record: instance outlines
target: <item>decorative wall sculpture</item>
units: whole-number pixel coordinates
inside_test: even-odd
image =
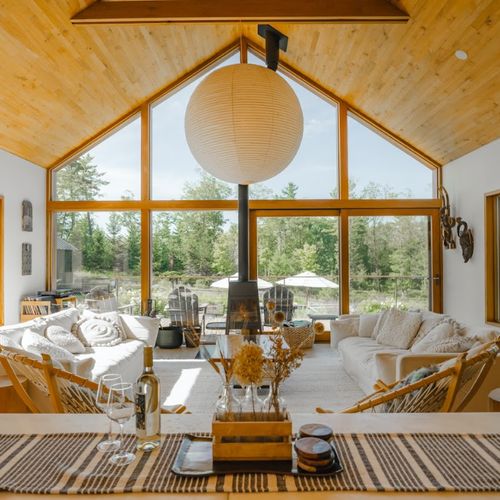
[[[23,276],[32,274],[32,247],[31,243],[22,243],[22,274]]]
[[[466,263],[472,258],[474,247],[474,240],[472,232],[468,226],[467,222],[460,217],[452,217],[448,193],[442,185],[439,189],[439,193],[442,205],[440,209],[441,231],[443,242],[445,249],[455,249],[456,247],[455,239],[453,235],[453,229],[456,225],[457,234],[462,251],[462,255],[464,259],[464,263]]]
[[[468,224],[458,216],[456,219],[457,225],[457,233],[462,250],[462,254],[464,259],[464,263],[467,263],[473,255],[474,245],[474,241],[471,229],[468,228]]]
[[[23,200],[22,205],[22,231],[26,231],[33,232],[33,214],[32,203],[28,200]]]

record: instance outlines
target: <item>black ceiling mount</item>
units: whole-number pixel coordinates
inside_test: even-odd
[[[279,50],[287,51],[288,37],[283,34],[270,25],[260,24],[258,26],[258,34],[266,40],[266,64],[269,69],[276,71],[278,67],[279,57]]]

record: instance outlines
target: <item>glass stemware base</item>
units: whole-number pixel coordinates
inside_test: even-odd
[[[110,463],[111,463],[118,466],[124,466],[129,464],[134,461],[136,457],[133,453],[123,451],[113,455],[110,459]]]
[[[109,452],[113,452],[119,449],[120,447],[120,440],[107,439],[109,440],[100,441],[102,442],[98,443],[97,448],[99,451],[104,453]]]

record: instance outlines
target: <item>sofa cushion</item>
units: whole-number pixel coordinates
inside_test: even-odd
[[[448,318],[446,315],[442,314],[435,313],[431,311],[422,311],[422,322],[418,331],[411,344],[412,346],[421,340],[436,326]]]
[[[113,346],[122,342],[124,335],[120,326],[113,318],[102,317],[103,315],[92,317],[84,317],[74,324],[72,329],[72,333],[75,334],[85,347],[96,347]]]
[[[465,336],[456,331],[455,326],[452,322],[445,320],[432,329],[423,339],[416,343],[411,348],[411,352],[418,353],[457,353],[464,352],[470,349],[478,341],[473,337]]]
[[[44,326],[43,322],[37,321],[31,320],[27,322],[0,327],[0,334],[7,336],[20,345],[22,337],[25,331],[29,329],[38,333],[43,334]]]
[[[340,341],[348,337],[358,336],[359,317],[352,317],[354,318],[349,318],[334,320],[330,322],[331,335],[330,336],[330,344],[333,349],[337,348]]]
[[[154,347],[156,342],[160,325],[160,318],[153,318],[146,316],[136,316],[121,314],[119,316],[123,331],[124,331],[128,339],[139,340],[145,343],[146,345]]]
[[[52,342],[58,346],[63,348],[73,354],[85,353],[85,346],[81,343],[79,339],[69,331],[60,326],[56,325],[52,325],[47,327],[45,331],[45,336]]]
[[[0,333],[0,346],[9,347],[11,347],[19,349],[21,348],[21,345],[17,342],[15,341],[13,337],[5,335]]]
[[[95,364],[91,371],[90,378],[97,382],[101,376],[108,373],[115,373],[121,375],[124,382],[128,382],[135,383],[143,369],[143,351],[144,343],[137,340],[127,340],[115,346],[109,347],[94,347],[86,349],[86,353],[75,355],[79,360],[91,358],[95,360]]]
[[[375,354],[379,352],[390,352],[403,353],[407,350],[397,349],[392,349],[388,346],[384,346],[378,343],[374,339],[356,336],[346,338],[339,342],[338,348],[342,359],[344,368],[349,375],[354,378],[362,390],[366,393],[373,392],[373,385],[379,377],[376,366],[375,359]]]
[[[359,324],[359,336],[368,338],[372,337],[373,332],[381,313],[374,314],[361,314]]]
[[[383,313],[385,318],[380,326],[376,340],[380,344],[387,345],[402,349],[408,349],[413,339],[417,333],[422,321],[422,313],[408,312],[393,308]]]
[[[37,318],[36,323],[42,327],[44,333],[49,326],[59,326],[63,328],[68,331],[71,331],[73,324],[77,322],[79,318],[79,313],[78,309],[74,308],[68,308],[41,318]],[[38,332],[38,328],[34,331]]]

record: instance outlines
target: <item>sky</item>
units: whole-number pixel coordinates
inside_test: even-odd
[[[299,186],[298,199],[329,198],[337,185],[337,131],[336,108],[297,83],[284,77],[297,94],[304,116],[304,135],[299,151],[290,165],[281,173],[263,184],[279,193],[288,182],[293,182]],[[412,157],[354,119],[349,117],[348,123],[349,165],[349,177],[355,180],[358,190],[372,182],[390,186],[392,190],[402,194],[411,191],[411,196],[417,198],[432,198],[432,172]],[[185,111],[191,94],[199,82],[195,81],[152,108],[152,182],[154,199],[180,199],[185,182],[196,182],[202,169],[191,154],[184,134],[184,121]],[[140,118],[138,117],[88,151],[109,183],[102,190],[104,200],[120,199],[123,194],[132,194],[135,199],[140,198]],[[240,61],[237,53],[221,65],[235,64]],[[251,56],[248,63],[263,64],[258,58]]]

